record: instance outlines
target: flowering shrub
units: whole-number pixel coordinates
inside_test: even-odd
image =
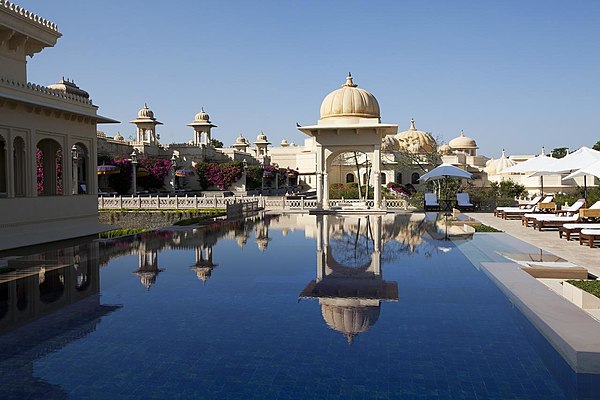
[[[279,169],[277,165],[267,165],[263,167],[263,176],[266,178],[271,178],[275,176],[278,171],[279,173]]]
[[[410,196],[414,195],[416,191],[414,187],[410,184],[404,185],[394,182],[391,182],[387,184],[387,188],[400,195],[409,196]]]
[[[143,158],[139,160],[138,168],[142,167],[148,171],[148,175],[140,177],[137,180],[138,184],[146,190],[161,189],[164,187],[164,178],[170,174],[172,167],[172,163],[170,160],[153,158]]]
[[[198,171],[199,182],[202,188],[205,189],[210,186],[215,186],[222,190],[226,189],[241,178],[243,170],[241,162],[234,162],[232,163],[225,163],[221,164],[215,163],[199,163],[196,167],[197,173]]]

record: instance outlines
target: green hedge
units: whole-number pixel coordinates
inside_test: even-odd
[[[578,288],[583,290],[595,296],[600,298],[600,281],[596,280],[589,281],[587,280],[567,280],[567,282]]]

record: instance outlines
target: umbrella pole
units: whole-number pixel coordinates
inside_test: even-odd
[[[584,194],[583,192],[585,202],[585,206],[587,206],[587,175],[584,175]]]
[[[541,183],[541,196],[543,196],[544,188],[544,184],[543,186],[544,180],[543,174],[541,177],[540,175]]]

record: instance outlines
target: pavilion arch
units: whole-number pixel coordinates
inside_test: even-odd
[[[0,134],[0,197],[8,197],[8,173],[9,169],[7,164],[8,160],[7,155],[8,144],[5,138]]]
[[[41,140],[37,144],[37,151],[36,155],[37,165],[37,177],[38,195],[63,195],[63,172],[64,168],[63,163],[63,150],[61,145],[53,139],[46,138]]]
[[[347,173],[346,176],[346,183],[354,183],[355,181],[355,175],[352,173]]]
[[[73,161],[73,180],[75,191],[74,189],[74,194],[88,194],[90,191],[90,183],[93,178],[90,175],[90,156],[88,148],[84,143],[78,142],[73,145],[72,150],[77,150],[77,159]]]
[[[13,141],[13,173],[14,193],[15,197],[22,197],[26,196],[27,178],[27,159],[26,146],[24,138],[20,136],[16,136]]]

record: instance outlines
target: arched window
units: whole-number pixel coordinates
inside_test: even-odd
[[[381,182],[379,183],[383,184],[386,184],[387,182],[387,178],[385,173],[381,173],[380,175],[381,177]]]
[[[411,184],[418,184],[419,182],[419,174],[415,172],[416,173],[412,173],[411,178]]]
[[[36,155],[38,195],[62,195],[63,191],[63,166],[62,160],[63,158],[62,149],[58,142],[51,139],[43,139],[38,143]]]
[[[346,183],[354,183],[355,181],[355,177],[353,173],[348,173],[346,176]]]
[[[76,143],[72,148],[73,156],[77,155],[77,159],[73,159],[73,169],[74,173],[73,180],[74,188],[76,188],[73,193],[81,194],[85,194],[89,193],[88,180],[88,172],[89,156],[87,148],[84,144],[80,143]]]
[[[402,173],[398,172],[396,175],[396,182],[402,184],[403,182],[402,183],[403,178]]]

